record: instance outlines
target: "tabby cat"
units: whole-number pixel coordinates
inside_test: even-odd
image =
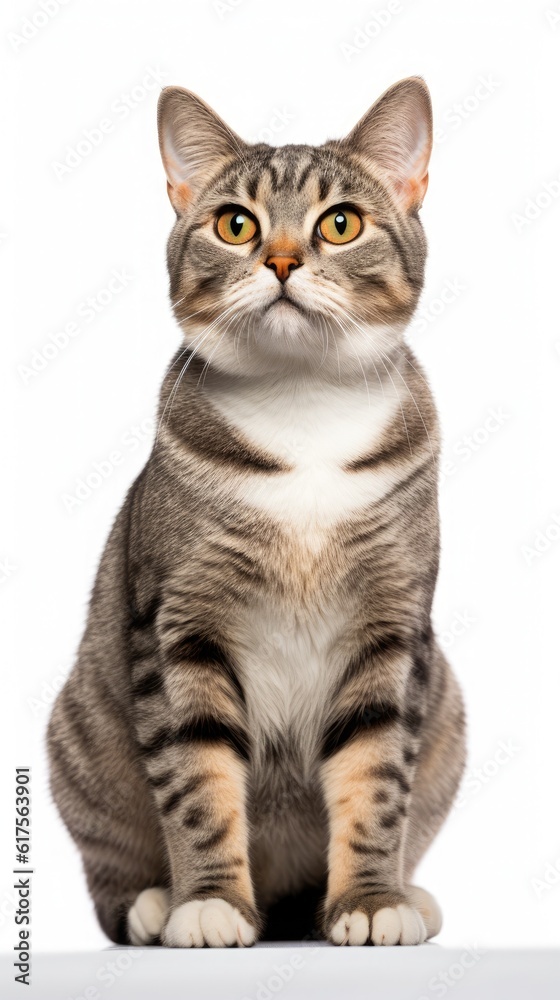
[[[156,442],[111,531],[99,568],[78,660],[53,710],[48,735],[53,794],[82,858],[100,924],[112,941],[182,947],[249,945],[265,935],[297,938],[305,929],[304,915],[317,897],[317,932],[335,944],[419,944],[440,931],[441,913],[431,894],[410,884],[414,870],[451,806],[464,764],[464,726],[461,694],[431,629],[431,607],[438,566],[437,419],[429,387],[403,337],[422,288],[427,245],[418,213],[427,187],[432,130],[431,100],[423,79],[409,78],[388,89],[344,139],[315,146],[246,144],[197,96],[175,86],[162,91],[158,111],[160,146],[176,220],[167,246],[171,301],[185,340],[163,381]]]

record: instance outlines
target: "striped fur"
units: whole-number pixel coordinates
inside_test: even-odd
[[[414,869],[451,807],[464,762],[464,720],[459,688],[434,638],[430,617],[438,566],[437,418],[427,381],[401,336],[422,288],[426,244],[418,214],[426,183],[432,119],[425,85],[415,78],[397,85],[379,100],[347,139],[317,147],[247,146],[195,96],[173,88],[163,92],[159,111],[160,139],[176,221],[168,251],[172,303],[185,339],[163,381],[155,448],[119,513],[101,561],[78,660],[53,710],[48,736],[53,792],[64,821],[82,852],[88,884],[102,927],[113,941],[181,946],[249,944],[268,927],[281,899],[324,889],[319,926],[333,943],[418,943],[437,931],[440,919],[436,901],[410,884]],[[347,245],[322,245],[316,221],[332,205],[353,205],[364,222],[359,236]],[[257,236],[246,245],[226,245],[215,231],[216,213],[226,205],[243,206],[258,222]],[[267,264],[272,254],[287,254],[299,264],[283,282]]]

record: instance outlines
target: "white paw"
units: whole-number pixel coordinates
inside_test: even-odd
[[[206,944],[211,947],[242,946],[249,946],[254,943],[256,936],[255,928],[247,922],[238,910],[221,898],[202,900],[194,900],[181,905],[172,911],[163,935],[164,944],[171,947],[202,947]]]
[[[356,910],[350,914],[344,913],[338,920],[331,930],[330,936],[333,943],[341,945],[349,944],[352,945],[360,945],[365,944],[369,937],[369,919],[366,913],[361,911]]]
[[[342,915],[331,929],[330,936],[333,943],[340,945],[364,945],[370,940],[376,945],[415,945],[423,943],[428,935],[421,916],[415,909],[406,904],[399,904],[395,907],[386,907],[374,913],[371,919],[365,912],[357,910]]]
[[[417,910],[406,904],[398,904],[395,908],[387,907],[375,912],[372,922],[371,940],[376,945],[417,945],[422,943],[426,940],[427,934],[423,920]]]
[[[138,895],[128,914],[128,932],[132,944],[138,946],[148,944],[159,938],[167,917],[169,909],[169,900],[168,893],[162,888],[151,888],[145,890]]]
[[[427,938],[431,938],[439,933],[442,927],[443,919],[441,910],[436,900],[428,891],[416,886],[410,886],[407,891],[410,902],[420,914],[426,927],[427,933]]]

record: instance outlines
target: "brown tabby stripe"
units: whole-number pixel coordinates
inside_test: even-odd
[[[410,793],[411,787],[402,770],[397,765],[390,763],[385,764],[371,768],[370,773],[373,778],[380,778],[389,781],[395,781],[399,786],[404,795]]]
[[[366,705],[358,706],[349,715],[344,714],[330,724],[325,733],[322,745],[322,757],[325,759],[335,754],[350,741],[365,730],[382,728],[392,724],[401,717],[398,707],[392,704],[373,701]]]
[[[225,743],[232,747],[241,758],[249,760],[249,737],[243,730],[211,717],[202,717],[197,719],[193,719],[174,731],[166,728],[160,729],[148,743],[139,743],[138,747],[141,753],[148,756],[155,755],[176,744],[196,742],[205,743]]]
[[[241,703],[245,703],[245,694],[232,662],[220,644],[200,634],[191,634],[180,639],[168,647],[166,651],[169,662],[195,663],[202,670],[213,671],[226,677]]]
[[[145,698],[162,691],[163,687],[163,679],[160,673],[156,671],[150,671],[139,680],[132,686],[131,693],[134,698]]]
[[[164,787],[170,783],[174,776],[174,772],[168,771],[160,775],[147,775],[146,781],[151,787],[156,788]]]
[[[386,232],[390,240],[393,245],[401,263],[408,282],[414,288],[421,288],[421,282],[415,273],[415,269],[407,251],[403,239],[399,235],[395,226],[387,221],[383,222],[376,220],[376,226]]]

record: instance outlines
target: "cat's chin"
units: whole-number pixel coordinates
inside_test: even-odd
[[[301,345],[301,338],[302,334],[310,335],[313,331],[314,325],[311,319],[298,305],[286,298],[280,298],[264,311],[259,325],[263,331],[270,332],[278,342],[279,347],[287,348],[297,340]]]
[[[280,361],[306,366],[317,366],[324,354],[325,349],[324,334],[320,327],[319,321],[314,318],[313,314],[305,312],[297,306],[285,300],[281,300],[265,311],[259,319],[255,336],[256,348],[263,358],[267,358],[275,365]]]

